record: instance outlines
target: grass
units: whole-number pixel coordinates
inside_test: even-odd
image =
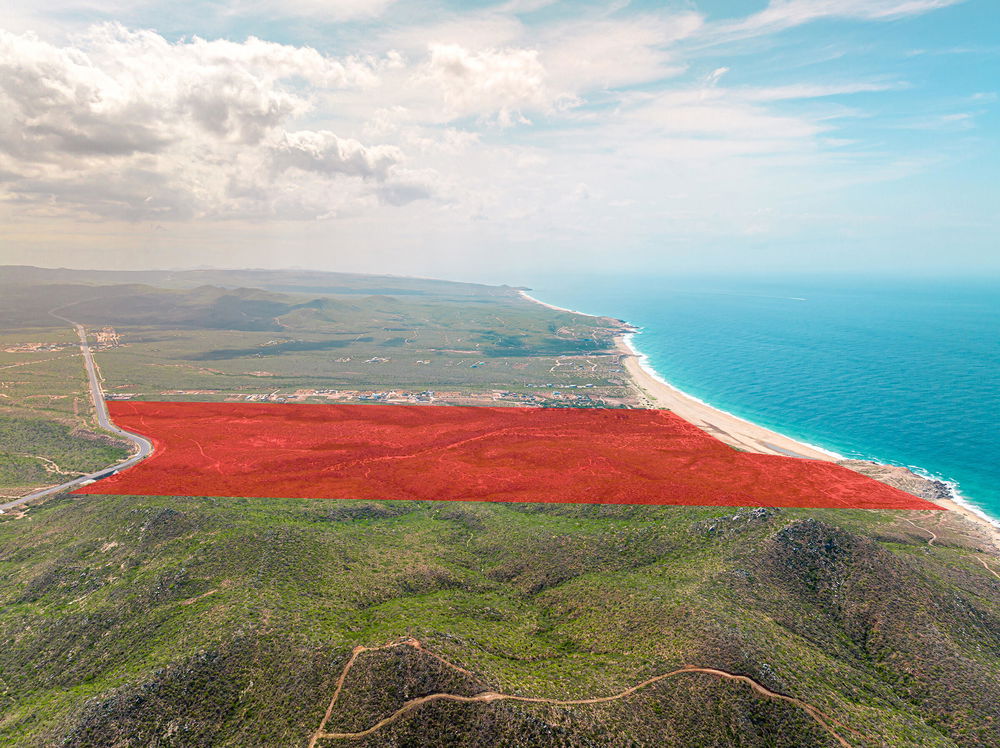
[[[297,658],[322,653],[307,703],[297,704],[295,725],[319,718],[335,663],[353,647],[412,634],[503,691],[564,698],[610,693],[657,672],[686,663],[732,667],[810,701],[881,740],[918,739],[928,744],[978,744],[952,740],[947,730],[992,730],[981,714],[942,715],[938,726],[904,680],[891,680],[892,658],[865,651],[855,632],[827,600],[811,598],[769,558],[776,533],[815,518],[835,528],[842,512],[784,510],[722,536],[702,529],[733,515],[722,509],[229,499],[162,497],[91,497],[52,501],[32,511],[28,535],[23,520],[0,521],[0,633],[10,644],[0,655],[7,707],[0,721],[0,741],[40,740],[78,717],[86,697],[156,677],[160,669],[233,646],[234,637],[294,643]],[[905,643],[900,656],[913,657],[932,640],[952,653],[942,672],[910,674],[932,692],[955,672],[981,680],[1000,671],[1000,656],[985,626],[999,620],[996,600],[982,597],[990,582],[972,567],[957,570],[947,549],[930,549],[913,564],[914,546],[874,545],[865,552],[887,554],[897,578],[963,600],[977,613],[940,621],[945,608],[933,608],[942,644],[928,631]],[[254,703],[220,744],[244,745],[274,706]],[[890,512],[852,516],[842,538],[861,537],[895,521]],[[264,675],[281,659],[273,652],[256,665]],[[945,573],[953,580],[944,589],[933,575]]]
[[[411,696],[456,687],[568,699],[608,694],[684,664],[717,667],[751,676],[770,688],[804,699],[865,734],[856,745],[989,746],[1000,743],[1000,713],[992,695],[1000,690],[1000,583],[970,556],[982,547],[958,518],[904,517],[933,525],[938,544],[891,512],[540,504],[385,502],[169,497],[59,497],[0,521],[0,745],[305,745],[329,702],[335,679],[353,647],[411,636],[475,674],[459,685],[416,652],[374,655],[353,670],[343,710],[331,724],[365,727]],[[54,349],[0,354],[0,486],[42,480],[47,459],[63,470],[87,470],[121,459],[121,449],[86,433],[91,415],[73,333],[46,314],[54,304],[76,304],[64,312],[95,329],[114,324],[123,342],[95,354],[108,392],[152,399],[221,399],[272,392],[287,398],[302,389],[509,391],[544,394],[584,384],[602,405],[627,403],[623,374],[609,346],[619,323],[546,310],[505,288],[362,276],[207,271],[137,275],[0,268],[0,312],[10,317],[0,348],[41,341]],[[684,676],[614,704],[560,709],[522,705],[431,705],[367,742],[371,745],[556,745],[829,746],[830,737],[799,711],[706,676]]]
[[[75,430],[66,425],[41,418],[0,415],[0,489],[10,490],[15,488],[47,483],[57,483],[79,474],[91,472],[124,459],[128,454],[128,449],[95,433]]]

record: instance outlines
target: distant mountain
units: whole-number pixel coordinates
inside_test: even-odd
[[[77,284],[95,285],[144,284],[170,288],[192,288],[208,285],[230,288],[251,287],[275,291],[322,294],[366,294],[413,295],[432,294],[453,296],[492,295],[513,291],[507,288],[468,283],[396,276],[296,270],[263,270],[203,269],[168,271],[126,271],[54,269],[25,266],[0,266],[0,285]]]

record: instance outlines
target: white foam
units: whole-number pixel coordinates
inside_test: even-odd
[[[967,497],[961,494],[958,483],[931,472],[919,466],[909,466],[905,466],[919,476],[929,480],[936,481],[944,484],[952,500],[996,527],[1000,528],[1000,520],[990,515],[980,506]]]
[[[753,425],[751,421],[719,408],[680,389],[668,381],[653,367],[647,354],[639,350],[635,343],[635,336],[641,333],[641,328],[638,332],[625,334],[621,340],[636,358],[639,365],[650,377],[684,397],[731,417]],[[912,472],[925,479],[937,481],[945,485],[952,500],[991,524],[1000,528],[1000,520],[991,516],[982,508],[961,494],[958,483],[935,474],[919,466],[906,465]],[[838,460],[849,459],[840,453],[806,442],[782,435],[786,438]],[[548,304],[520,291],[524,298],[554,310],[594,317],[600,316]],[[897,463],[869,455],[858,454],[856,458],[886,465],[896,465]]]

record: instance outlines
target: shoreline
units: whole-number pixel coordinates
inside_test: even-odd
[[[985,511],[961,495],[954,483],[937,478],[928,474],[923,474],[911,468],[907,468],[910,472],[926,480],[942,483],[950,495],[948,499],[934,499],[935,503],[942,505],[980,524],[987,524],[1000,542],[1000,519],[994,518]]]
[[[624,366],[633,385],[650,405],[672,411],[725,443],[742,450],[756,453],[789,456],[835,462],[845,458],[839,454],[795,440],[785,435],[712,406],[670,384],[648,362],[648,357],[633,346],[632,339],[638,330],[615,335],[615,348],[622,354]],[[523,298],[552,310],[592,317],[600,316],[549,304],[522,291],[517,291]]]
[[[670,410],[728,445],[750,452],[821,460],[836,463],[847,458],[834,452],[796,440],[778,432],[712,406],[670,384],[648,362],[648,357],[633,346],[632,339],[638,330],[615,335],[615,344],[632,384],[649,406]],[[1000,519],[993,519],[981,509],[960,496],[953,485],[942,481],[946,486],[951,497],[933,499],[935,503],[981,526],[985,526],[996,540],[1000,543]],[[542,301],[523,291],[517,291],[522,298],[552,310],[592,317],[601,316],[557,306]],[[910,470],[916,475],[927,480],[938,480]]]
[[[650,405],[670,410],[725,443],[744,451],[761,454],[777,455],[836,462],[844,457],[793,439],[783,434],[716,408],[667,383],[647,362],[645,355],[636,350],[631,342],[632,332],[615,336],[617,350],[622,354],[624,366],[634,385],[644,396]]]
[[[645,395],[652,405],[670,410],[727,444],[747,451],[764,454],[775,454],[837,463],[848,458],[836,453],[798,441],[772,430],[714,407],[688,394],[668,383],[646,363],[644,355],[631,345],[630,337],[636,333],[626,333],[615,337],[617,349],[622,353],[625,367],[634,385]],[[988,529],[1000,541],[1000,522],[959,496],[951,484],[943,482],[950,494],[949,498],[934,498],[933,502]],[[929,480],[937,479],[909,470],[919,477]],[[870,460],[865,461],[880,464]]]
[[[545,302],[530,295],[525,290],[518,290],[517,293],[523,298],[529,301],[540,305],[552,310],[596,318],[601,316],[557,306]]]

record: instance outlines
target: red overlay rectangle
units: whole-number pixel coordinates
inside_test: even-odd
[[[379,405],[304,405],[121,401],[108,403],[112,419],[121,427],[152,439],[155,453],[137,466],[74,491],[79,494],[161,495],[416,500],[867,508],[878,509],[941,509],[933,504],[829,462],[738,452],[670,412],[662,410],[563,409]]]

